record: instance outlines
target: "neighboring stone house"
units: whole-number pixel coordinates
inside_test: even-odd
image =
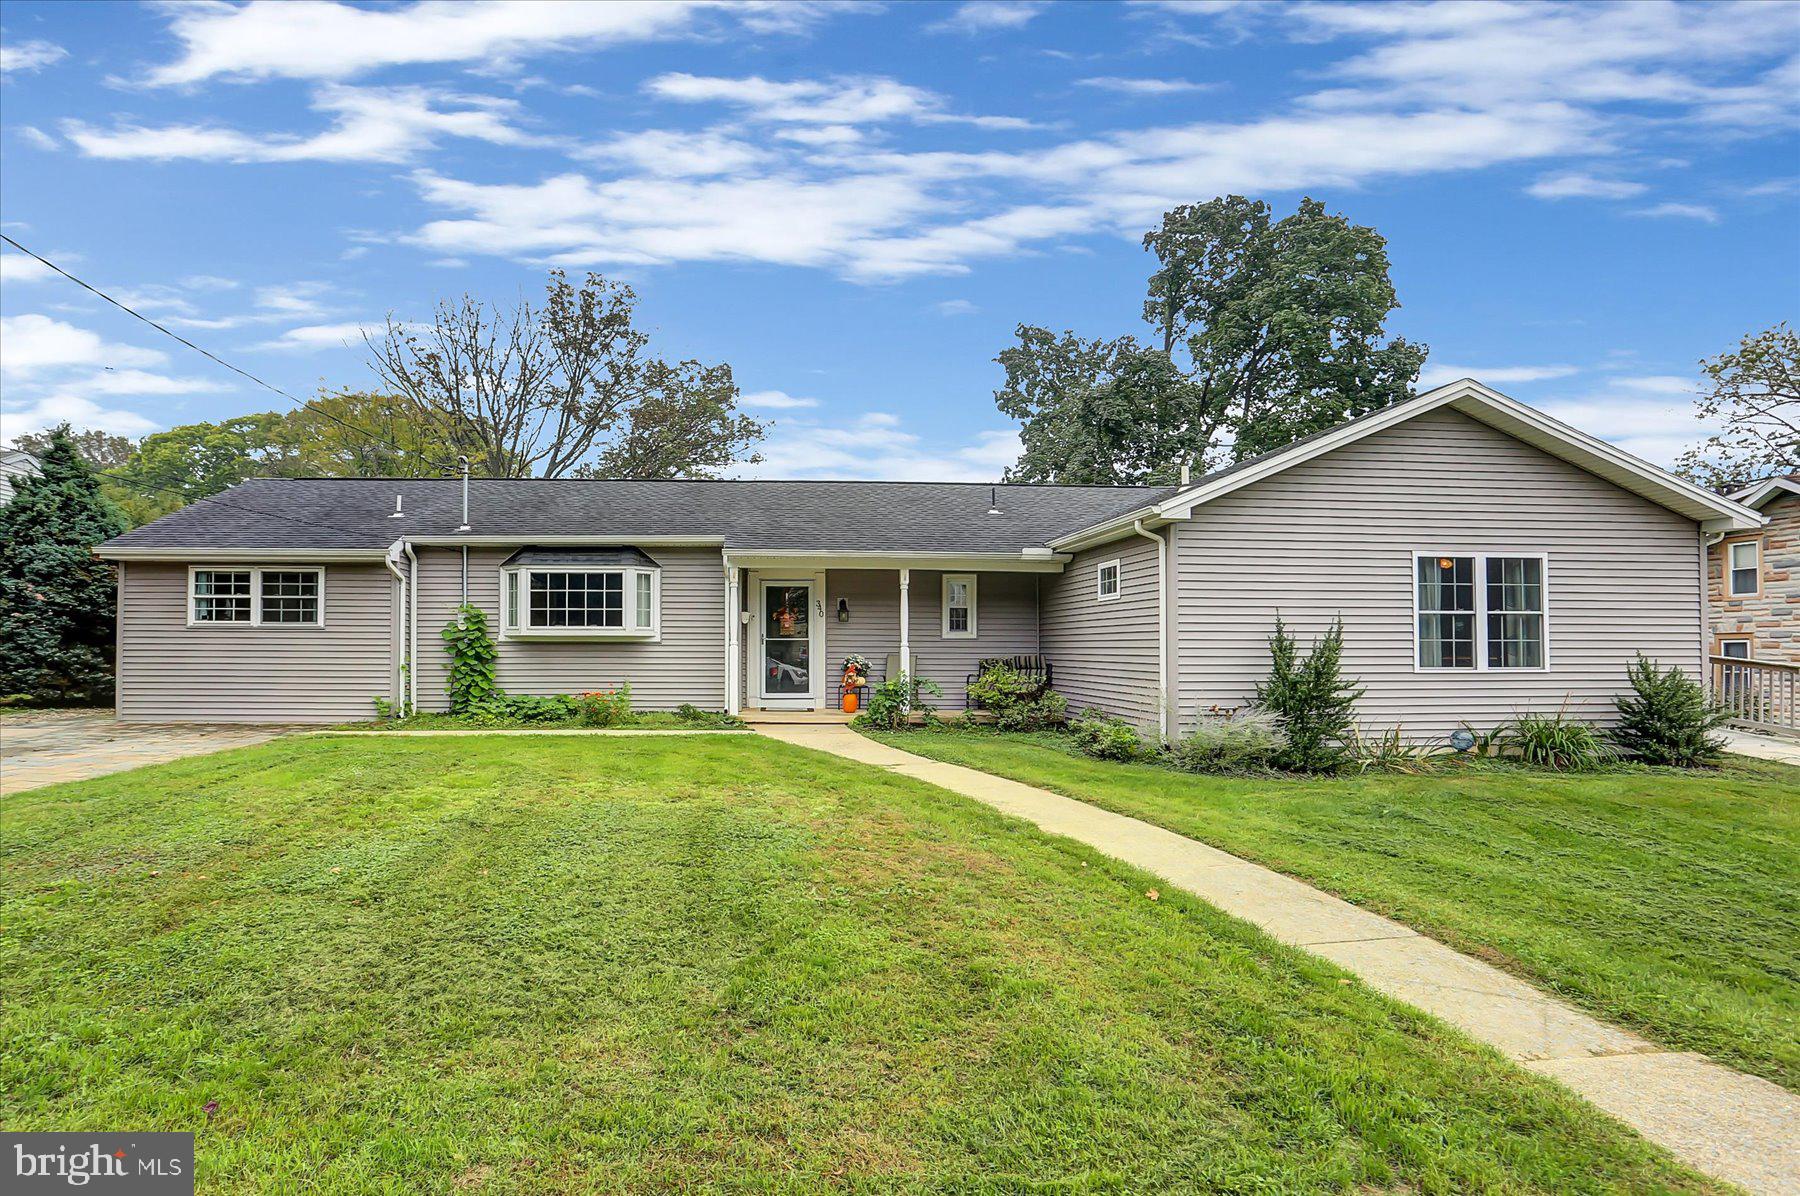
[[[1759,512],[1769,521],[1762,529],[1727,535],[1709,549],[1708,588],[1711,619],[1710,650],[1714,655],[1800,665],[1800,474],[1766,479],[1729,497]]]

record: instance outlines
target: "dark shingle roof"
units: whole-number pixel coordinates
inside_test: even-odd
[[[990,488],[987,484],[835,481],[472,480],[470,484],[470,536],[534,539],[569,536],[621,541],[666,537],[718,537],[733,551],[783,551],[1015,553],[1158,501],[1174,493],[1175,487],[998,486],[999,515],[989,515]],[[108,542],[106,548],[157,549],[379,549],[402,537],[453,537],[460,522],[460,483],[453,479],[259,479],[246,482]],[[392,519],[396,494],[404,497],[404,518]]]

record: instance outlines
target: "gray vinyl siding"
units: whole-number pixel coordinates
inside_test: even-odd
[[[941,698],[931,700],[938,708],[956,710],[966,707],[965,681],[981,659],[1039,652],[1037,589],[1039,575],[1020,573],[976,573],[976,637],[945,639],[942,634],[942,572],[914,569],[909,577],[910,648],[918,660],[920,677],[936,682],[944,690]],[[825,658],[816,665],[824,670],[823,699],[828,706],[835,701],[844,657],[858,652],[872,661],[875,682],[882,678],[887,655],[899,655],[899,579],[897,570],[834,569],[826,571]],[[755,708],[761,662],[756,658],[758,629],[753,621],[745,627],[744,706]],[[755,612],[757,598],[745,575],[744,608]],[[840,597],[848,602],[851,621],[839,624],[835,615]]]
[[[498,649],[497,681],[508,692],[543,695],[614,689],[629,681],[634,709],[671,710],[685,702],[707,709],[723,709],[725,696],[724,579],[722,554],[716,549],[645,548],[661,567],[661,638],[658,642],[505,639],[501,627],[499,567],[513,549],[469,551],[469,599],[486,612]],[[446,680],[448,661],[439,632],[453,619],[460,600],[460,549],[419,548],[418,703],[423,711],[447,710]]]
[[[1135,535],[1078,552],[1062,574],[1044,577],[1041,622],[1043,651],[1053,665],[1055,688],[1067,698],[1072,712],[1095,707],[1151,732],[1157,727],[1161,685],[1158,674],[1157,546],[1148,539]],[[1098,566],[1113,560],[1120,561],[1120,597],[1104,602],[1097,600]]]
[[[1439,409],[1197,508],[1193,521],[1173,525],[1179,715],[1184,728],[1206,706],[1246,704],[1268,667],[1267,641],[1277,612],[1308,642],[1341,613],[1345,624],[1344,672],[1366,686],[1358,717],[1371,730],[1399,725],[1410,738],[1446,735],[1465,721],[1484,728],[1526,712],[1568,711],[1585,719],[1608,721],[1634,652],[1695,672],[1700,668],[1700,562],[1696,524],[1461,414]],[[1414,671],[1413,552],[1547,554],[1549,672],[1486,670]]]
[[[135,561],[123,565],[119,603],[117,709],[121,721],[288,722],[340,722],[374,717],[373,697],[395,694],[394,663],[398,584],[383,565],[325,564],[324,569],[324,627],[312,628],[234,625],[187,626],[188,572],[187,564]],[[269,562],[267,568],[302,568]]]

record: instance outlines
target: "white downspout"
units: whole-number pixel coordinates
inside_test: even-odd
[[[1700,534],[1699,553],[1700,673],[1703,685],[1711,695],[1713,690],[1713,667],[1711,662],[1713,633],[1712,612],[1710,597],[1710,549],[1724,539],[1725,532],[1709,533],[1703,530]],[[1724,591],[1727,561],[1722,560],[1721,590]]]
[[[408,618],[407,678],[408,684],[407,703],[410,710],[418,712],[417,696],[418,672],[416,657],[418,614],[418,561],[412,545],[408,542],[403,542],[403,551],[409,562],[409,591],[411,598],[408,607]]]
[[[403,707],[407,701],[406,679],[410,676],[410,658],[408,644],[408,616],[411,594],[407,574],[399,566],[405,540],[397,540],[389,547],[385,560],[387,568],[400,584],[399,634],[400,640],[400,673],[396,680],[394,691],[398,701]]]
[[[739,586],[736,567],[727,554],[723,559],[726,577],[725,595],[726,697],[725,710],[734,716],[740,713],[741,703],[739,676],[740,662],[740,649]]]
[[[910,633],[910,567],[900,567],[899,574],[900,660],[899,671],[907,677],[904,705],[909,710],[913,684],[916,679],[911,676]]]
[[[1158,659],[1158,717],[1159,739],[1164,744],[1169,743],[1169,708],[1172,692],[1169,683],[1168,649],[1167,568],[1167,539],[1147,530],[1141,518],[1134,521],[1133,529],[1136,534],[1154,542],[1156,546],[1157,569],[1156,574],[1157,597]]]

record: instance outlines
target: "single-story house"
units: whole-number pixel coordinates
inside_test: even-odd
[[[1044,655],[1073,708],[1099,707],[1164,735],[1178,735],[1209,709],[1247,704],[1268,667],[1267,641],[1278,613],[1305,638],[1344,618],[1346,672],[1364,684],[1363,722],[1421,737],[1556,708],[1605,719],[1635,652],[1701,674],[1706,650],[1706,538],[1760,528],[1759,514],[1466,379],[1181,486],[1147,488],[797,481],[267,479],[247,482],[99,546],[119,566],[118,711],[123,720],[344,720],[371,716],[375,697],[444,710],[447,657],[438,635],[465,600],[485,610],[498,644],[498,681],[507,691],[544,694],[630,686],[637,708],[820,709],[834,704],[843,657],[852,652],[937,682],[954,708],[980,659]]]

